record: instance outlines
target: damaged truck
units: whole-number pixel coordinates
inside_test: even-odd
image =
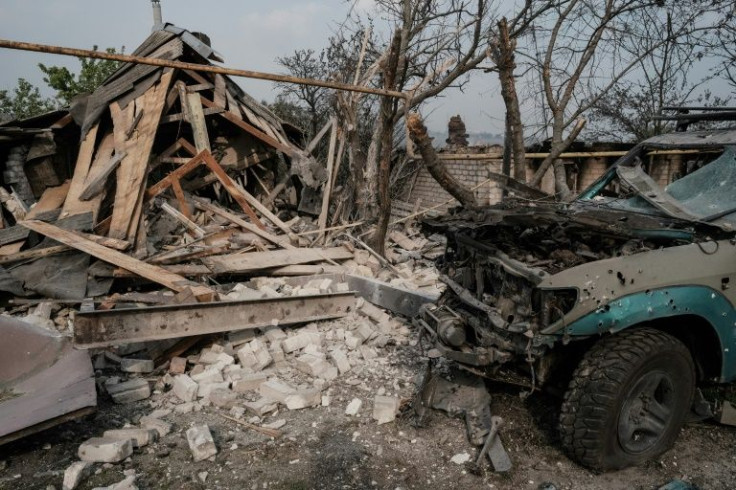
[[[582,465],[600,471],[623,468],[650,460],[670,448],[690,414],[710,411],[698,389],[703,383],[725,383],[736,379],[736,290],[729,282],[736,277],[736,130],[685,131],[651,138],[633,148],[570,204],[508,199],[497,206],[460,210],[439,218],[424,220],[428,231],[444,233],[448,239],[447,253],[438,262],[447,290],[436,304],[424,308],[419,322],[432,341],[429,357],[444,357],[479,375],[523,383],[532,389],[564,380],[566,387],[559,420],[560,440],[570,456]],[[657,154],[682,154],[678,178],[664,187],[646,172]]]

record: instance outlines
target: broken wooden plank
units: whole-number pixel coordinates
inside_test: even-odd
[[[268,273],[271,276],[304,276],[328,274],[341,274],[346,272],[346,270],[343,266],[339,266],[319,264],[303,264],[301,265],[291,265],[269,270]]]
[[[160,124],[181,121],[186,121],[187,119],[184,113],[179,113],[175,114],[169,115],[162,117]],[[218,107],[213,107],[211,108],[203,109],[203,113],[205,116],[210,115],[217,114],[224,111],[225,109]]]
[[[136,107],[145,108],[145,113],[142,118],[136,136],[126,141],[122,150],[126,153],[118,169],[117,177],[117,189],[113,207],[112,218],[108,235],[115,238],[133,241],[138,230],[138,225],[142,208],[143,193],[150,155],[169,85],[173,74],[169,72],[163,74],[160,81],[135,101]]]
[[[79,203],[79,199],[94,156],[97,135],[99,127],[99,121],[87,133],[80,146],[73,176],[70,184],[62,211],[62,216],[67,216],[78,213],[76,207]]]
[[[193,217],[192,217],[189,204],[185,196],[179,180],[175,178],[172,182],[171,186],[177,200],[179,207],[180,212],[187,220],[191,221]]]
[[[205,231],[195,223],[189,219],[179,211],[175,209],[167,203],[163,202],[160,207],[162,210],[184,225],[186,229],[192,232],[197,238],[201,238],[205,236]]]
[[[335,116],[332,116],[332,127],[328,150],[327,170],[327,180],[323,188],[323,193],[320,213],[318,219],[318,229],[323,230],[327,227],[327,219],[328,215],[330,198],[333,180],[332,178],[337,138],[337,122]],[[318,239],[324,239],[324,231],[322,231],[318,235]]]
[[[214,84],[208,82],[206,83],[202,83],[190,85],[187,85],[186,89],[188,93],[195,93],[204,90],[210,90],[214,88]]]
[[[62,229],[51,224],[35,220],[30,220],[19,223],[21,225],[71,247],[86,253],[106,262],[122,267],[140,276],[162,285],[177,292],[181,291],[188,287],[192,287],[196,294],[197,298],[204,300],[210,300],[216,296],[216,292],[209,288],[190,281],[183,277],[169,272],[164,269],[151,265],[101,245],[82,237],[75,233]]]
[[[215,74],[214,97],[214,103],[216,108],[220,108],[225,109],[227,105],[226,88],[226,83],[224,77],[219,74]]]
[[[273,147],[291,157],[298,153],[296,148],[288,145],[283,144],[257,128],[239,118],[230,112],[221,112],[221,116],[250,134],[268,145]],[[201,96],[201,102],[204,107],[215,107],[215,103]]]
[[[57,245],[59,246],[54,246],[42,248],[37,248],[15,253],[10,255],[0,256],[0,264],[5,264],[19,262],[48,256],[70,250],[70,247],[63,245]]]
[[[190,264],[175,264],[171,265],[162,266],[163,269],[169,272],[182,276],[192,277],[193,276],[205,276],[212,275],[212,271],[204,265]],[[101,275],[97,277],[131,278],[140,278],[140,276],[122,268],[117,268],[109,275]]]
[[[84,187],[79,197],[80,200],[87,201],[91,199],[102,192],[109,176],[115,171],[122,160],[126,155],[126,153],[119,153],[121,154],[116,154],[105,164],[99,167],[94,173],[90,172],[84,184]]]
[[[296,250],[297,248],[290,243],[288,237],[284,236],[283,237],[270,234],[254,225],[245,221],[236,215],[202,199],[194,196],[195,206],[203,210],[212,212],[224,218],[246,230],[252,232],[260,237],[285,249],[289,249]]]
[[[355,298],[352,292],[312,296],[299,296],[256,300],[190,304],[89,312],[76,314],[74,322],[75,342],[76,347],[89,348],[128,343],[148,341],[258,328],[273,325],[275,321],[281,326],[343,317],[355,308]]]
[[[203,161],[205,152],[203,151],[197,154],[185,164],[179,167],[155,184],[148,188],[145,193],[146,195],[146,199],[149,200],[162,192],[172,185],[174,181],[179,180],[198,167]]]
[[[217,177],[227,191],[240,206],[243,210],[261,230],[266,228],[250,206],[242,188],[240,188],[216,161],[208,151],[203,154],[204,163]]]
[[[194,141],[197,151],[201,151],[205,150],[211,151],[210,142],[206,125],[200,94],[196,93],[187,93],[186,100],[189,110],[189,122],[192,128]]]
[[[324,249],[306,248],[294,250],[281,250],[262,252],[252,252],[247,254],[229,255],[217,257],[202,258],[203,263],[214,272],[221,273],[229,272],[236,273],[244,273],[277,267],[329,260],[344,260],[352,258],[353,254],[344,247],[333,247]]]

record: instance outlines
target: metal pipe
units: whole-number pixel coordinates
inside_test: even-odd
[[[279,82],[299,84],[392,97],[397,98],[408,99],[408,95],[402,92],[385,90],[336,82],[326,81],[261,72],[170,60],[88,50],[25,42],[0,39],[0,48],[44,53],[78,57],[103,59],[129,63],[142,64],[234,76]]]

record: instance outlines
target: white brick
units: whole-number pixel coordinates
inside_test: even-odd
[[[190,427],[186,432],[186,436],[194,461],[196,462],[204,460],[216,455],[218,451],[215,444],[208,426],[205,424]]]
[[[198,398],[204,398],[209,399],[210,393],[215,390],[222,389],[229,389],[230,384],[226,381],[221,382],[213,382],[199,383],[198,394],[197,393]]]
[[[245,345],[236,353],[242,365],[250,368],[256,371],[260,371],[269,365],[273,360],[265,344],[258,339],[255,339]]]
[[[72,464],[65,471],[62,486],[62,490],[74,490],[81,482],[84,479],[89,475],[92,463],[84,461],[80,461]]]
[[[393,421],[396,417],[400,406],[400,401],[397,397],[381,396],[377,395],[374,399],[373,418],[377,421],[379,425]]]
[[[283,340],[281,345],[284,352],[289,353],[303,348],[310,344],[321,346],[323,342],[323,336],[318,333],[303,331],[296,335]]]
[[[195,374],[191,374],[190,376],[192,380],[200,384],[205,383],[212,383],[223,382],[224,379],[220,370],[216,368],[212,367],[208,367],[202,371]]]
[[[244,393],[250,391],[257,391],[261,385],[267,381],[267,375],[264,373],[255,373],[251,374],[247,374],[243,376],[238,380],[233,383],[233,390],[239,393]]]
[[[232,408],[237,401],[238,395],[234,392],[226,388],[216,388],[209,393],[208,398],[215,406],[223,408]]]
[[[349,416],[356,416],[359,412],[362,406],[362,400],[358,398],[354,398],[347,406],[345,410],[345,414]]]
[[[352,367],[349,361],[345,352],[341,350],[337,349],[330,353],[330,356],[335,363],[341,375],[351,371]]]
[[[108,393],[112,398],[114,402],[122,404],[134,402],[148,398],[151,394],[150,386],[146,380],[141,378],[137,378],[125,382],[114,384],[105,385]]]
[[[262,396],[281,403],[285,402],[286,397],[292,394],[296,391],[293,387],[279,380],[273,379],[261,384],[259,390]]]
[[[310,353],[304,353],[296,361],[296,368],[305,373],[315,377],[321,376],[325,371],[331,367],[330,363],[318,356]]]
[[[278,406],[277,402],[267,397],[263,397],[253,402],[244,402],[243,404],[247,411],[256,415],[260,417],[268,413],[276,410]]]
[[[172,391],[179,399],[185,402],[191,402],[196,400],[199,386],[192,378],[187,375],[183,374],[175,377]]]
[[[294,410],[318,406],[321,404],[321,390],[314,388],[311,389],[299,390],[285,398],[285,404],[289,410]]]
[[[133,443],[131,439],[123,440],[97,437],[89,439],[80,445],[78,452],[78,456],[82,461],[106,463],[117,463],[129,457],[133,452]]]

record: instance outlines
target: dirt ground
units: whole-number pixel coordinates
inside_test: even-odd
[[[466,466],[450,462],[454,454],[467,453],[474,459],[477,450],[467,443],[464,422],[434,411],[423,428],[412,427],[408,415],[380,426],[371,418],[373,397],[381,387],[388,394],[410,399],[423,364],[416,346],[388,346],[382,354],[334,381],[326,392],[330,397],[330,406],[291,411],[283,410],[264,418],[263,423],[284,419],[283,436],[274,440],[221,417],[228,412],[210,405],[190,414],[172,413],[163,419],[173,423],[173,431],[153,445],[138,450],[122,464],[95,464],[92,475],[78,488],[87,489],[110,485],[124,479],[124,471],[134,469],[140,489],[366,489],[418,489],[422,488],[471,489],[491,488],[506,489],[655,489],[678,477],[703,489],[736,489],[736,429],[705,422],[687,425],[674,448],[657,461],[644,466],[598,476],[575,464],[561,452],[554,429],[559,399],[538,393],[523,400],[518,389],[504,385],[491,385],[493,413],[506,419],[501,435],[515,466],[510,473],[474,475]],[[0,489],[60,489],[64,470],[76,460],[77,446],[89,437],[100,436],[104,430],[131,424],[154,409],[169,408],[173,397],[172,393],[155,393],[150,399],[128,405],[115,405],[101,395],[98,413],[83,420],[71,422],[0,448]],[[194,422],[209,424],[219,450],[214,460],[193,463],[184,432]],[[358,418],[344,415],[346,405],[356,397],[364,402]]]

